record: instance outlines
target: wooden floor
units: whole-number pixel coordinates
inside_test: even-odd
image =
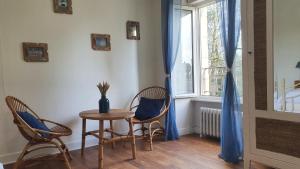
[[[182,137],[179,141],[166,142],[160,141],[154,141],[154,151],[146,151],[142,142],[137,140],[137,160],[131,160],[131,151],[129,143],[117,143],[117,144],[114,150],[110,146],[106,146],[104,150],[104,168],[117,169],[141,169],[139,168],[148,169],[242,169],[243,167],[242,163],[238,165],[229,164],[218,158],[219,148],[219,144],[216,140],[206,139],[200,139],[198,135],[190,135]],[[73,169],[97,169],[98,165],[97,161],[98,154],[97,147],[93,147],[85,149],[85,156],[81,157],[79,150],[71,152],[73,159],[71,163]],[[26,165],[25,169],[65,169],[64,163],[58,160],[48,160],[46,161],[39,161]],[[12,165],[7,165],[4,169],[11,169]],[[256,169],[261,168],[256,166],[251,168]]]

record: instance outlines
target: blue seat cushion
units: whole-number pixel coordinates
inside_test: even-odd
[[[20,117],[31,127],[35,129],[37,129],[50,132],[51,130],[42,122],[34,116],[31,114],[27,112],[17,112]],[[42,134],[43,137],[48,137],[48,134]]]
[[[153,118],[159,115],[161,109],[164,104],[165,99],[151,99],[143,97],[141,97],[140,100],[138,107],[135,113],[135,118],[136,118],[140,120],[145,120]]]

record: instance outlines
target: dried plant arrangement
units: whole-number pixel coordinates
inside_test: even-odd
[[[103,83],[99,83],[97,86],[102,96],[106,96],[106,94],[110,86],[107,82],[101,82]]]

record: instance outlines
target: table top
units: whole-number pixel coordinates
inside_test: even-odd
[[[80,112],[79,116],[83,119],[96,120],[113,120],[128,119],[134,117],[134,112],[124,109],[112,109],[107,113],[99,113],[99,110],[97,109],[93,109],[95,110],[89,110]]]

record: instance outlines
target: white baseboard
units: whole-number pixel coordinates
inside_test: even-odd
[[[17,158],[19,153],[6,153],[8,154],[4,154],[0,155],[0,160],[5,166],[5,164],[9,164],[15,162],[16,158]]]
[[[193,128],[181,128],[179,129],[178,130],[180,136],[191,134],[193,133]]]
[[[198,126],[194,126],[193,131],[194,133],[199,134],[200,134],[200,127]]]
[[[18,157],[21,152],[15,152],[13,153],[9,153],[0,155],[0,160],[4,165],[14,163]],[[67,143],[66,144],[70,151],[75,150],[77,150],[81,148],[81,140],[78,140],[73,142]],[[94,138],[87,138],[86,141],[86,146],[84,147],[90,147],[94,146],[98,144],[98,139]],[[56,151],[52,153],[50,154],[54,154],[58,152]]]
[[[9,153],[0,155],[0,160],[4,165],[14,163],[21,152],[16,152],[12,153]],[[77,150],[81,148],[81,140],[77,140],[72,142],[66,143],[66,145],[69,149],[70,151],[75,150]],[[96,138],[91,137],[86,139],[86,147],[90,147],[98,145],[98,139]],[[195,130],[192,128],[180,128],[178,131],[180,136],[194,133]],[[118,131],[121,133],[125,133],[128,131]]]

